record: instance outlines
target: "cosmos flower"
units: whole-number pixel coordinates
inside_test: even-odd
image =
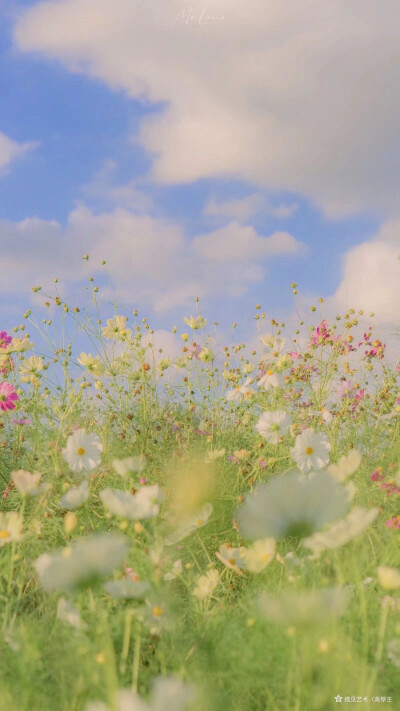
[[[64,458],[73,472],[78,473],[84,470],[89,471],[97,467],[101,460],[101,454],[103,447],[97,434],[95,433],[86,434],[85,429],[77,429],[73,434],[69,436],[66,447],[62,453]]]
[[[361,534],[375,519],[378,514],[377,508],[367,509],[360,507],[354,507],[346,517],[331,526],[325,531],[315,533],[303,540],[303,545],[312,551],[314,555],[319,555],[323,551],[337,548],[343,546]]]
[[[144,486],[138,490],[135,494],[131,494],[129,491],[105,489],[100,492],[100,498],[107,509],[114,514],[132,520],[136,520],[153,518],[159,514],[161,504],[165,497],[164,493],[158,485]]]
[[[187,711],[191,708],[195,695],[194,689],[177,678],[169,677],[159,677],[155,680],[149,700],[145,701],[139,696],[131,690],[125,689],[119,691],[117,701],[113,707],[113,711]],[[91,702],[85,707],[85,711],[111,711],[111,708],[102,702]]]
[[[390,590],[394,590],[400,588],[400,570],[393,568],[385,566],[379,566],[377,569],[379,584],[385,589]]]
[[[0,547],[4,546],[7,543],[14,541],[18,541],[22,538],[23,520],[22,516],[18,512],[12,511],[10,512],[0,513]]]
[[[275,372],[269,369],[258,381],[258,386],[263,388],[267,391],[272,388],[277,388],[282,386],[284,382],[284,378],[282,374]]]
[[[283,436],[287,434],[292,423],[292,418],[284,411],[278,410],[271,412],[267,411],[262,414],[261,415],[256,425],[256,429],[258,432],[266,441],[276,445],[280,442]]]
[[[271,538],[256,540],[252,545],[243,552],[243,557],[245,568],[248,571],[252,573],[258,573],[265,569],[271,562],[274,558],[276,548],[275,539]]]
[[[115,317],[107,320],[106,326],[102,328],[102,333],[104,337],[111,340],[120,341],[125,341],[132,335],[132,331],[126,327],[127,321],[127,317],[119,315],[116,315]]]
[[[71,510],[76,509],[88,500],[89,496],[89,486],[87,481],[83,481],[78,487],[73,487],[68,490],[61,499],[61,506],[66,509]]]
[[[83,366],[87,371],[96,377],[101,376],[104,372],[104,365],[101,360],[99,356],[92,356],[92,354],[87,354],[82,352],[77,360],[79,364]]]
[[[142,454],[137,456],[133,456],[122,459],[115,459],[112,461],[112,465],[115,471],[122,477],[124,477],[128,474],[132,472],[141,473],[145,469],[146,465],[146,459]]]
[[[6,411],[15,409],[15,403],[19,398],[18,394],[17,394],[13,385],[3,381],[0,385],[0,410]]]
[[[201,576],[197,579],[197,583],[195,588],[193,594],[197,599],[202,600],[208,597],[212,594],[214,590],[217,586],[219,581],[219,573],[217,569],[213,568],[206,572],[206,574]]]
[[[12,479],[17,490],[23,495],[37,496],[48,488],[49,485],[45,483],[39,484],[42,475],[38,472],[31,473],[21,469],[20,470],[12,472]]]
[[[43,359],[40,357],[34,355],[22,361],[19,367],[19,371],[21,375],[21,381],[27,383],[34,382],[36,378],[44,368]]]
[[[308,477],[297,471],[293,471],[275,478],[266,484],[259,484],[238,509],[237,518],[240,529],[246,537],[255,540],[267,537],[279,538],[288,537],[305,537],[322,528],[325,524],[335,521],[347,512],[349,504],[349,491],[325,471],[319,471]]]
[[[339,481],[343,481],[356,472],[360,465],[362,458],[360,452],[356,449],[351,449],[347,454],[342,456],[337,463],[328,465],[328,471]]]
[[[207,524],[213,510],[212,503],[206,503],[192,514],[186,516],[180,521],[177,529],[163,540],[166,545],[172,545],[189,536],[193,531],[198,529]]]
[[[7,347],[12,341],[12,337],[11,337],[4,331],[0,331],[0,348],[3,349],[7,348]]]
[[[42,555],[34,562],[42,587],[48,591],[71,591],[80,586],[88,584],[92,581],[110,574],[117,568],[121,566],[128,553],[129,547],[128,539],[118,534],[109,533],[107,534],[93,534],[77,540],[70,546]]]
[[[300,434],[296,438],[294,447],[290,449],[292,457],[301,471],[305,473],[313,469],[318,470],[326,466],[329,461],[329,453],[331,446],[327,435],[323,433],[315,433],[312,428],[307,428]]]

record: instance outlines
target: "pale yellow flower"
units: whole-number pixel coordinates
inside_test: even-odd
[[[117,341],[123,341],[128,339],[131,335],[132,331],[126,327],[127,321],[127,317],[118,315],[113,318],[106,321],[107,325],[102,328],[102,333],[105,338],[110,339]]]
[[[209,570],[206,574],[202,576],[197,580],[197,584],[193,592],[194,596],[198,599],[202,600],[210,596],[218,584],[219,580],[219,572],[214,568]]]
[[[395,568],[385,566],[381,566],[377,568],[378,578],[380,585],[385,589],[390,590],[394,590],[400,588],[400,570]]]
[[[32,382],[40,373],[43,369],[43,359],[40,357],[34,355],[26,359],[20,364],[19,371],[21,375],[21,382]]]
[[[78,358],[78,363],[83,366],[86,370],[92,374],[97,377],[102,375],[104,372],[104,366],[99,356],[92,356],[92,354],[87,354],[82,352]]]

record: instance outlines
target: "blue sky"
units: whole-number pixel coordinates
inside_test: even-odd
[[[196,13],[171,0],[160,25],[159,4],[150,1],[151,17],[144,14],[141,2],[132,2],[131,38],[120,15],[128,11],[125,0],[113,4],[51,0],[47,3],[23,2],[3,15],[0,30],[0,134],[17,146],[32,143],[13,158],[4,157],[0,178],[0,245],[3,256],[2,324],[9,328],[30,304],[30,287],[53,274],[63,280],[66,297],[81,298],[83,280],[81,257],[86,251],[114,255],[109,277],[97,277],[105,287],[105,314],[115,298],[123,313],[138,305],[157,328],[168,328],[189,313],[200,288],[202,308],[210,318],[228,326],[234,319],[248,324],[257,302],[272,316],[292,313],[291,281],[297,281],[306,299],[324,295],[331,309],[344,307],[348,294],[358,306],[367,294],[367,308],[382,291],[382,268],[377,276],[375,264],[389,260],[400,247],[397,224],[396,187],[385,185],[384,163],[397,138],[390,119],[386,136],[381,112],[398,112],[389,91],[383,96],[381,85],[389,70],[381,56],[376,82],[364,79],[373,51],[383,52],[385,27],[375,23],[375,2],[355,3],[353,33],[349,31],[344,3],[337,3],[344,20],[327,32],[328,11],[312,1],[299,11],[289,35],[284,13],[269,14],[257,1],[248,24],[240,25],[239,3],[216,3],[227,18],[224,27],[196,24]],[[212,51],[219,53],[222,45],[230,63],[238,61],[225,83],[205,67]],[[298,78],[292,82],[270,71],[270,53],[276,52],[269,28],[283,35],[277,67],[290,73],[299,62]],[[312,9],[314,18],[312,50],[320,61],[321,73],[315,76],[308,45],[300,45]],[[326,83],[340,97],[340,81],[352,103],[337,104],[337,119],[327,109]],[[265,70],[259,78],[246,52],[235,51],[242,32],[244,45],[259,46],[259,61]],[[358,28],[363,26],[376,42],[371,50],[360,44]],[[343,63],[352,41],[360,54],[347,72]],[[398,280],[383,282],[389,301],[398,298]],[[370,285],[348,266],[358,262],[370,274]],[[379,297],[378,315],[383,323],[393,314]],[[190,22],[169,26],[182,8]],[[253,195],[256,208],[248,209],[239,200]],[[367,114],[369,91],[378,120]],[[358,74],[367,85],[359,92]],[[390,66],[391,75],[399,67],[394,60]],[[80,41],[76,28],[84,25]],[[138,245],[138,231],[145,235]],[[242,67],[251,67],[240,77]]]

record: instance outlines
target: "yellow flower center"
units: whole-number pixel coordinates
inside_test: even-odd
[[[200,519],[196,521],[196,525],[198,526],[202,526],[204,522],[202,519]]]
[[[273,370],[268,370],[267,373],[268,376],[272,376],[273,374]]]
[[[85,454],[85,449],[83,447],[79,447],[77,451],[77,454],[81,456]]]
[[[313,454],[314,450],[313,447],[309,446],[308,446],[305,451],[306,451],[306,454],[309,455]]]
[[[10,537],[11,535],[10,531],[6,530],[0,530],[0,539],[6,539]]]
[[[154,608],[153,606],[152,612],[153,616],[157,617],[161,617],[164,613],[164,611],[162,607],[160,606],[155,606]]]

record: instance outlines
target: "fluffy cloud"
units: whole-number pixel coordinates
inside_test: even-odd
[[[399,212],[400,197],[397,176],[397,139],[400,116],[400,98],[393,88],[399,82],[400,54],[398,39],[398,0],[386,0],[384,8],[374,0],[336,0],[330,3],[319,0],[287,0],[283,3],[254,0],[247,6],[240,0],[217,0],[206,10],[220,20],[200,20],[204,2],[196,2],[182,14],[182,0],[147,0],[47,0],[21,12],[15,31],[15,43],[20,50],[38,52],[47,57],[61,61],[69,70],[86,74],[145,102],[157,103],[159,109],[143,121],[139,139],[154,156],[153,177],[165,183],[188,182],[211,176],[234,176],[266,188],[291,190],[310,197],[330,215],[343,215],[366,208],[393,215]]]
[[[95,277],[102,270],[101,261],[106,260],[107,285],[101,290],[102,298],[126,303],[147,304],[159,312],[193,302],[194,296],[241,296],[253,284],[261,281],[266,277],[265,264],[276,255],[293,255],[302,247],[289,233],[277,233],[266,237],[258,235],[254,229],[232,221],[224,228],[198,236],[191,240],[187,239],[181,227],[174,221],[137,214],[119,207],[108,213],[96,214],[83,204],[71,212],[65,230],[56,222],[32,218],[16,223],[0,220],[0,241],[2,245],[2,259],[0,263],[0,290],[7,292],[19,291],[22,284],[48,286],[55,277],[67,282],[77,283],[86,276],[86,262],[81,259],[85,251],[90,253],[90,272]]]
[[[393,220],[385,223],[374,239],[357,246],[348,251],[344,258],[343,278],[336,292],[329,302],[331,307],[339,311],[346,310],[350,307],[363,310],[367,313],[374,312],[380,324],[399,323],[400,287],[400,220]]]
[[[23,156],[28,151],[37,146],[36,142],[19,143],[8,137],[4,133],[0,132],[0,176],[12,161]]]

